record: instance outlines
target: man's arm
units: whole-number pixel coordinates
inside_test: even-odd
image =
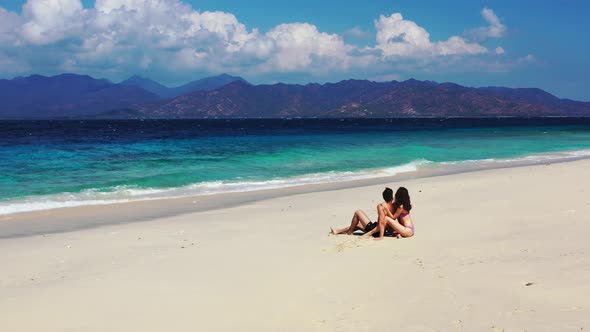
[[[385,231],[386,219],[390,213],[390,212],[386,205],[384,203],[379,205],[380,208],[378,209],[379,213],[378,226],[374,230],[378,229],[379,233],[378,239],[377,237],[376,240],[379,240],[383,238]]]

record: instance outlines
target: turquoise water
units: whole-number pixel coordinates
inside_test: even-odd
[[[326,124],[290,127],[244,124],[237,130],[236,123],[209,128],[206,123],[166,123],[146,128],[139,124],[98,122],[81,124],[67,122],[31,128],[30,123],[15,129],[13,123],[4,123],[4,137],[0,142],[0,214],[63,206],[94,204],[122,200],[248,190],[393,175],[402,172],[466,161],[487,162],[525,158],[542,160],[552,156],[577,158],[586,156],[590,146],[590,125],[499,126],[468,128],[449,126],[426,128],[375,123],[345,124],[334,121]]]

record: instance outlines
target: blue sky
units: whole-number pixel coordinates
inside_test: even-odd
[[[450,81],[469,86],[499,85],[513,87],[540,87],[560,97],[589,101],[590,46],[585,35],[590,29],[590,22],[583,16],[590,11],[590,1],[553,2],[545,1],[316,1],[145,0],[0,0],[0,77],[7,78],[35,73],[49,75],[72,72],[120,81],[134,74],[146,76],[169,85],[176,85],[205,76],[226,72],[242,76],[254,83],[285,82],[289,83],[328,82],[351,78],[378,80],[404,80],[410,78]]]

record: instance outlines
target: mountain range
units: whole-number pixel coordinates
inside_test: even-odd
[[[121,85],[139,87],[160,97],[161,98],[173,98],[178,96],[196,91],[208,91],[213,90],[233,82],[238,81],[246,82],[243,78],[226,74],[222,74],[217,76],[204,78],[190,82],[181,86],[170,88],[148,78],[146,78],[136,75],[120,83]]]
[[[558,98],[540,89],[493,87],[472,88],[456,84],[414,80],[383,82],[376,82],[365,80],[348,80],[335,83],[298,85],[294,84],[252,85],[240,77],[224,74],[194,81],[182,86],[171,88],[146,78],[134,76],[118,84],[84,75],[63,74],[51,77],[36,75],[0,81],[0,118],[10,119],[141,118],[268,118],[291,117],[384,117],[517,116],[533,117],[540,116],[590,116],[590,103]]]

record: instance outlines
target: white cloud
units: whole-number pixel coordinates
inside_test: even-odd
[[[377,30],[377,44],[376,48],[381,49],[385,58],[398,57],[406,57],[411,56],[415,57],[445,55],[479,54],[488,52],[486,48],[476,43],[469,43],[462,38],[457,36],[450,37],[447,41],[437,42],[430,41],[430,35],[426,30],[410,20],[405,20],[400,13],[395,13],[388,17],[382,15],[375,22],[375,27]]]
[[[443,42],[439,42],[435,43],[435,48],[436,54],[445,55],[460,55],[467,54],[465,55],[479,54],[488,52],[488,50],[483,46],[476,43],[469,43],[464,39],[458,36],[454,36]]]
[[[275,52],[270,58],[268,64],[273,68],[282,71],[292,71],[309,67],[318,59],[322,59],[322,65],[330,67],[345,67],[347,61],[348,53],[353,47],[345,44],[341,37],[335,34],[330,34],[319,32],[316,26],[306,23],[294,23],[290,24],[282,24],[274,28],[264,35],[275,44]]]
[[[503,47],[497,47],[495,50],[496,54],[505,54],[505,51]]]
[[[366,31],[357,26],[356,26],[352,28],[345,31],[344,31],[343,35],[347,37],[351,37],[359,39],[363,39],[370,38],[372,37],[372,33],[368,31]]]
[[[489,24],[487,28],[487,35],[490,37],[497,38],[502,37],[506,29],[494,12],[493,10],[486,7],[487,8],[483,8],[481,13],[484,18]]]
[[[36,73],[55,73],[59,71],[68,71],[120,78],[137,73],[158,76],[165,75],[197,76],[193,73],[212,73],[227,72],[252,76],[278,77],[282,74],[322,76],[358,72],[375,77],[385,72],[398,71],[395,66],[409,67],[422,71],[430,70],[438,59],[453,57],[458,58],[490,53],[484,46],[457,36],[440,41],[432,41],[428,31],[414,22],[403,18],[400,13],[380,17],[375,21],[376,41],[374,47],[359,47],[346,42],[343,36],[366,37],[368,32],[356,27],[340,35],[320,31],[317,26],[305,22],[280,24],[264,32],[247,28],[234,14],[218,11],[198,11],[182,0],[96,0],[94,8],[83,8],[81,0],[27,0],[21,16],[0,7],[0,53],[4,68],[12,63],[21,70],[27,68]],[[499,27],[505,28],[492,11],[484,7],[482,14],[489,24],[487,35],[499,34]]]
[[[491,38],[498,38],[503,37],[506,31],[506,26],[502,23],[493,10],[486,7],[484,7],[480,13],[489,25],[484,27],[475,28],[467,31],[466,34],[469,38],[478,41],[482,41]]]
[[[370,80],[378,82],[387,82],[401,79],[401,76],[398,74],[382,74],[370,78]]]
[[[109,13],[114,10],[137,11],[142,11],[146,9],[161,10],[167,10],[169,6],[175,2],[171,1],[162,0],[156,1],[134,0],[96,0],[95,4],[95,8],[99,11]]]
[[[78,32],[83,40],[77,47],[77,52],[68,55],[64,64],[81,70],[85,67],[107,66],[109,62],[113,67],[127,62],[128,69],[140,71],[149,68],[164,70],[169,67],[192,69],[214,69],[242,48],[247,41],[257,35],[257,31],[249,32],[243,24],[232,14],[221,12],[196,12],[188,5],[176,0],[98,0],[94,9],[86,10],[87,24],[83,30]]]
[[[194,17],[200,16],[194,23],[198,23],[199,29],[196,31],[203,30],[214,33],[220,37],[226,46],[226,50],[229,52],[236,52],[249,40],[257,36],[257,30],[250,34],[244,25],[238,21],[234,15],[222,12],[205,12],[199,16],[195,11],[192,15]],[[198,25],[196,24],[192,26],[194,27]]]
[[[0,51],[0,72],[10,74],[12,75],[25,73],[31,70],[32,68],[26,61],[17,57],[12,57],[7,55]]]
[[[0,8],[0,45],[17,46],[18,42],[18,38],[19,28],[22,24],[22,19],[20,16],[1,7]]]
[[[28,42],[41,45],[49,44],[63,39],[69,35],[79,32],[83,23],[81,15],[83,10],[82,3],[78,0],[28,0],[23,7],[23,14],[26,21],[22,31],[24,37]]]

